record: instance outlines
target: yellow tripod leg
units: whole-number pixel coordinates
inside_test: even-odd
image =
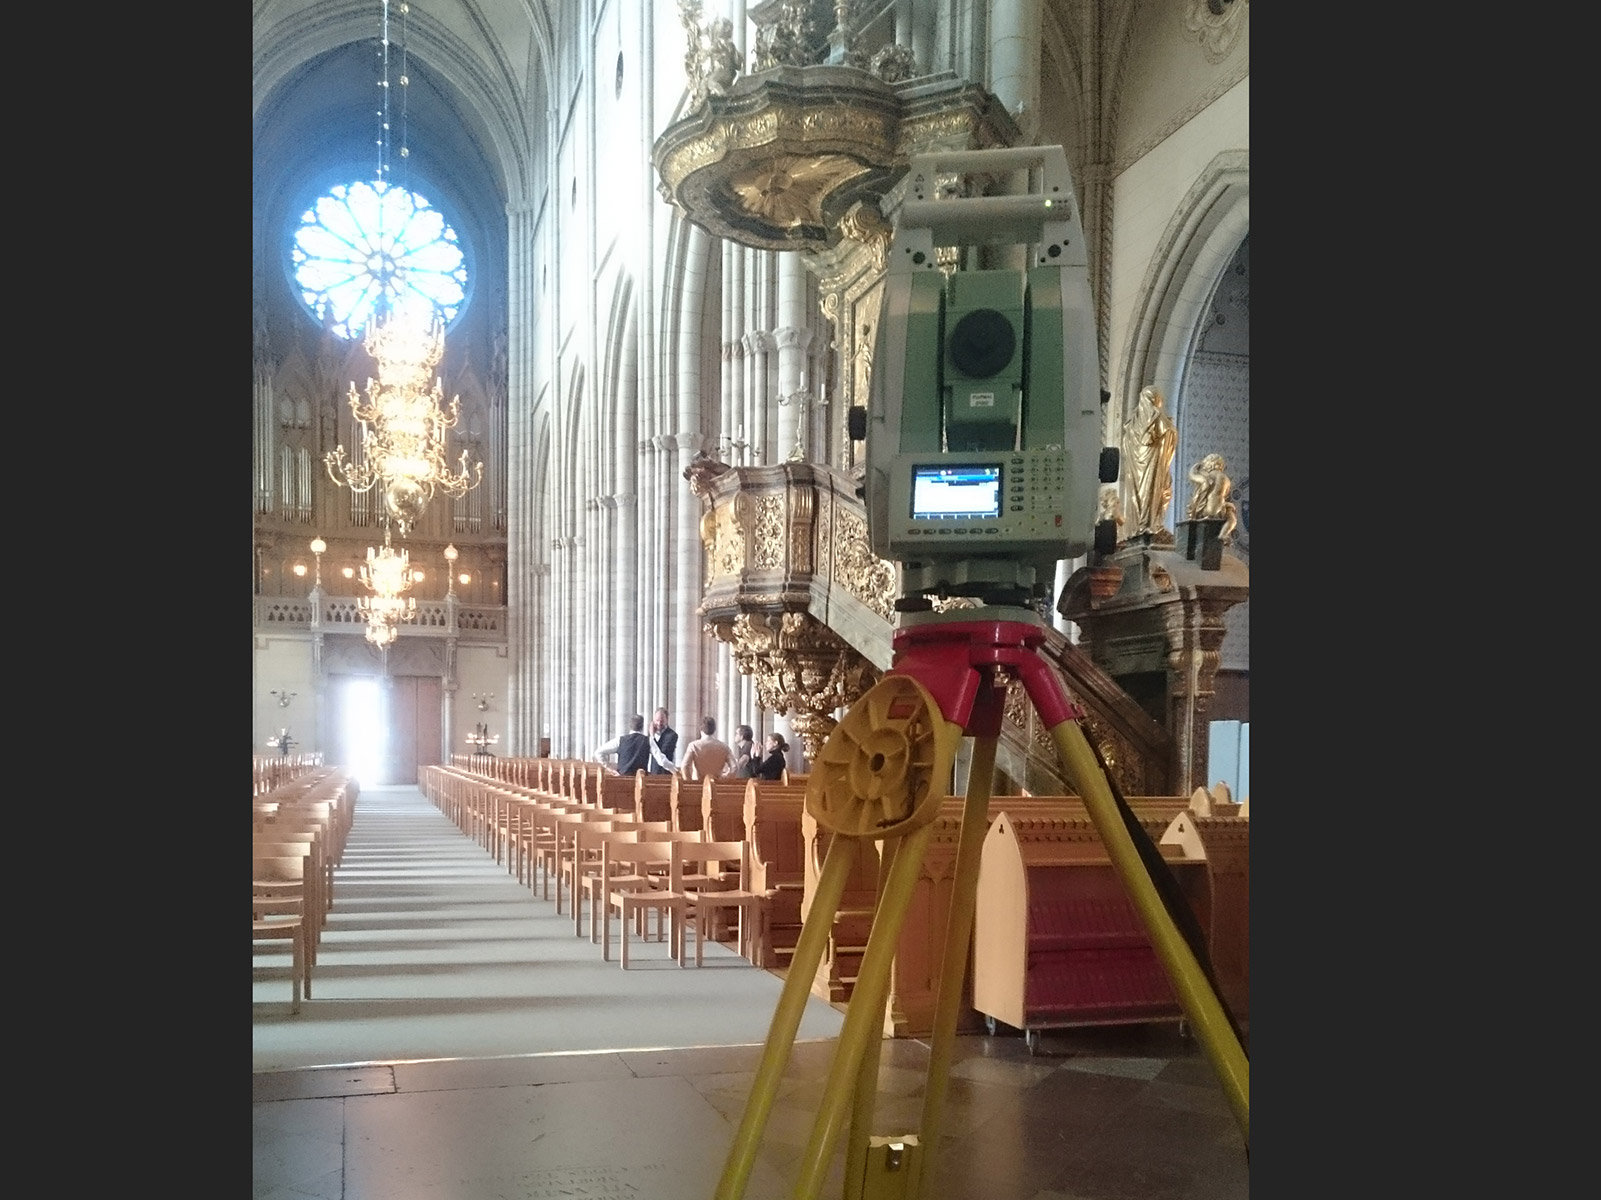
[[[910,1158],[912,1173],[907,1192],[910,1197],[921,1196],[931,1157],[937,1155],[956,1027],[961,1010],[962,990],[976,907],[977,884],[983,844],[988,828],[987,818],[998,738],[992,736],[975,738],[962,819],[940,979],[937,990],[930,1055],[919,1133],[921,1152]]]
[[[820,964],[857,850],[857,839],[835,836],[829,846],[808,916],[797,942],[750,1095],[715,1194],[715,1200],[741,1200],[744,1193],[810,992],[810,984]]]
[[[847,1109],[855,1095],[854,1076],[859,1070],[869,1039],[882,1039],[883,1013],[891,966],[904,919],[934,827],[926,823],[904,837],[902,845],[896,850],[874,918],[869,938],[825,1088],[824,1097],[806,1149],[801,1158],[801,1169],[793,1195],[798,1200],[817,1200]]]
[[[882,1039],[868,1038],[858,1067],[851,1113],[851,1125],[847,1140],[843,1194],[843,1200],[865,1200],[863,1189],[877,1097],[878,1072]],[[897,856],[904,840],[896,837],[884,842],[875,894],[875,918]]]
[[[1066,720],[1052,729],[1053,738],[1069,775],[1078,787],[1094,825],[1172,983],[1192,1027],[1219,1076],[1247,1145],[1249,1138],[1248,1061],[1228,1017],[1189,946],[1172,921],[1122,819],[1098,760],[1076,721]]]

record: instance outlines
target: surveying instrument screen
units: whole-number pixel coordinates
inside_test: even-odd
[[[975,465],[961,467],[913,465],[912,470],[912,502],[910,516],[915,520],[969,519],[980,518],[995,520],[1001,516],[1002,468],[999,464]]]

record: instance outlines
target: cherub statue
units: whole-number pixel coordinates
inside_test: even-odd
[[[679,7],[680,18],[686,34],[685,70],[689,87],[691,109],[698,107],[709,94],[726,94],[740,71],[740,54],[733,40],[733,23],[724,16],[700,25],[701,0],[680,0]]]
[[[1100,490],[1098,497],[1098,503],[1097,522],[1111,520],[1120,528],[1124,523],[1124,518],[1115,485],[1107,485]]]
[[[1190,469],[1188,477],[1195,486],[1188,505],[1187,515],[1190,520],[1225,520],[1220,534],[1220,540],[1226,543],[1230,540],[1238,522],[1237,506],[1229,499],[1232,484],[1225,472],[1226,462],[1220,454],[1210,453]]]
[[[700,33],[700,51],[705,70],[707,92],[714,94],[725,94],[740,72],[740,54],[734,43],[732,22],[725,16],[708,23]]]

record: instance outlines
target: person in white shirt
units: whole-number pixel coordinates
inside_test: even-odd
[[[731,776],[734,768],[734,753],[728,745],[715,736],[717,727],[715,719],[708,716],[701,723],[702,736],[692,741],[686,749],[680,768],[683,777],[690,780],[698,780],[706,777],[719,778]]]
[[[646,770],[649,764],[649,740],[643,732],[644,720],[643,715],[635,714],[630,718],[628,731],[610,740],[595,750],[592,757],[611,766],[620,774],[633,774]]]

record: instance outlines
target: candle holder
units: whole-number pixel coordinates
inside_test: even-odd
[[[470,757],[495,757],[489,747],[498,743],[498,736],[491,736],[485,723],[476,724],[473,733],[466,735],[466,742],[473,748],[470,752]]]

